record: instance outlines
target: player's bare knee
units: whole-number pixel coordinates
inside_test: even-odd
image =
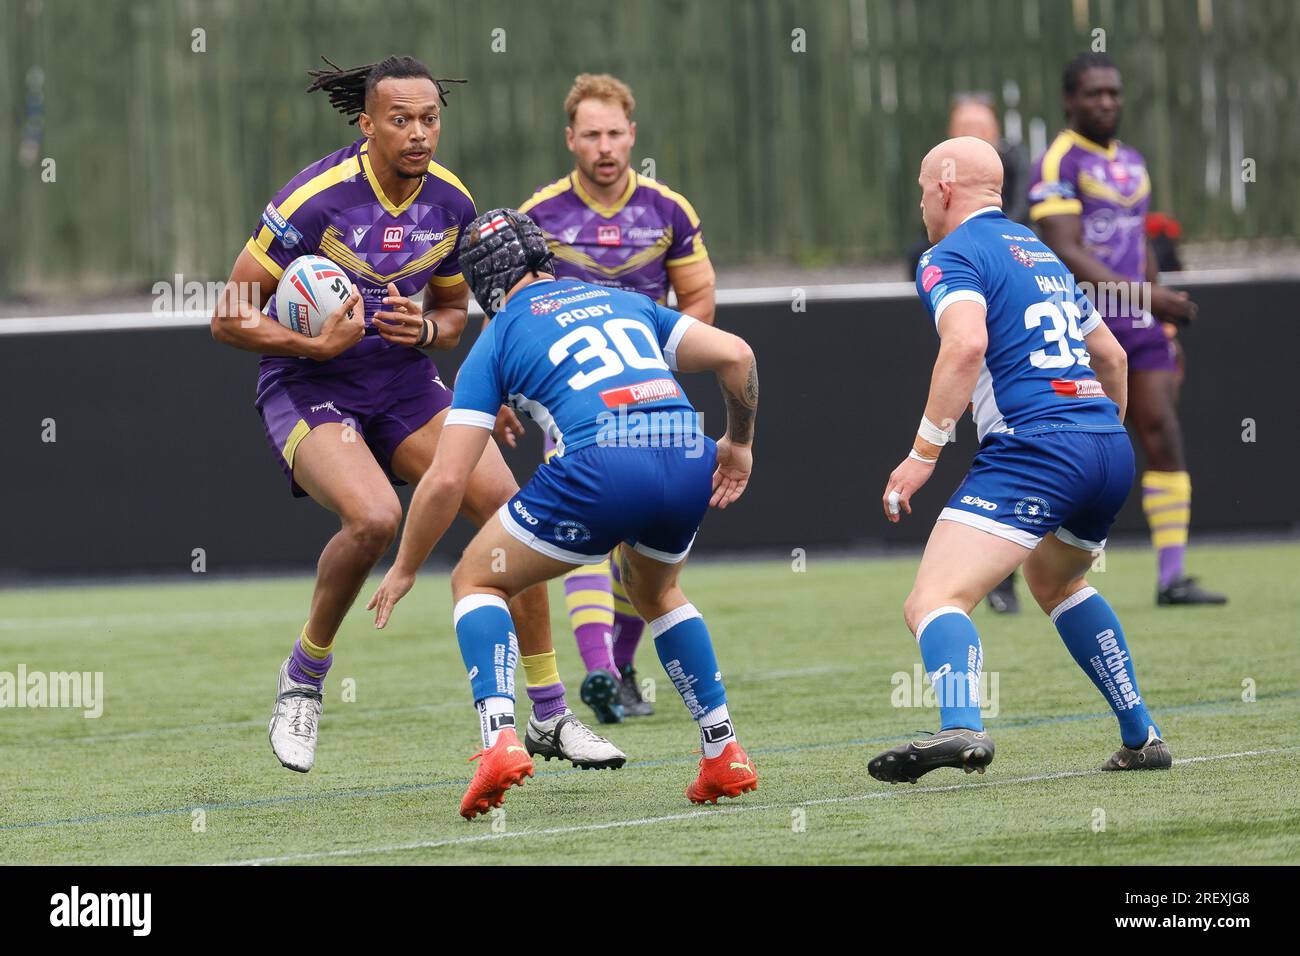
[[[395,502],[392,508],[380,506],[368,508],[354,515],[347,516],[344,520],[344,529],[351,538],[355,546],[360,552],[377,560],[389,548],[396,536],[401,520],[401,508]]]

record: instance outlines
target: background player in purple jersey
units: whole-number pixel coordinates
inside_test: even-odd
[[[452,395],[424,350],[454,348],[467,321],[468,292],[456,253],[460,232],[475,216],[473,200],[458,178],[434,160],[445,90],[424,65],[411,57],[389,57],[381,62],[349,70],[316,70],[311,90],[324,90],[342,114],[355,115],[364,137],[303,170],[273,198],[236,262],[211,324],[217,341],[262,354],[256,401],[270,445],[296,496],[308,495],[340,518],[341,528],[322,551],[308,620],[282,667],[270,730],[273,751],[285,767],[306,773],[314,763],[323,685],[338,628],[373,566],[391,545],[401,520],[401,505],[390,485],[418,481],[432,461]],[[281,326],[274,317],[274,291],[286,265],[311,252],[329,257],[354,283],[353,297],[327,321],[320,336],[310,339]],[[497,447],[488,446],[473,472],[460,513],[480,525],[518,489]],[[551,651],[546,592],[539,586],[515,598],[520,645],[526,655]],[[624,756],[611,745],[570,720],[565,742],[569,759],[602,761]],[[563,713],[563,686],[557,680],[547,699]],[[424,308],[413,299],[424,292]],[[257,311],[268,302],[269,317]]]
[[[715,275],[703,241],[699,217],[685,197],[631,168],[631,152],[636,142],[635,101],[630,87],[608,74],[580,74],[565,99],[566,141],[576,166],[567,176],[540,188],[519,207],[546,233],[557,277],[570,278],[641,293],[664,305],[670,285],[676,296],[676,310],[712,325],[715,309]],[[653,714],[653,706],[641,698],[633,659],[645,626],[628,599],[619,577],[619,564],[617,560],[577,569],[565,578],[566,606],[587,674],[580,693],[602,722],[618,722],[624,717]],[[512,429],[523,431],[516,418],[506,409],[497,434],[513,442]],[[555,449],[546,437],[547,461]]]
[[[1068,124],[1036,163],[1030,191],[1030,215],[1047,243],[1080,281],[1099,289],[1127,290],[1146,280],[1150,285],[1150,312],[1143,310],[1130,295],[1095,295],[1099,311],[1128,355],[1131,422],[1147,461],[1142,477],[1143,505],[1158,558],[1158,605],[1223,604],[1227,598],[1204,590],[1184,572],[1184,554],[1188,537],[1191,492],[1177,407],[1181,376],[1174,334],[1177,325],[1194,319],[1197,309],[1186,293],[1157,285],[1156,264],[1147,251],[1144,223],[1151,185],[1141,153],[1116,138],[1124,100],[1120,71],[1105,53],[1086,53],[1075,58],[1065,68],[1063,82],[1064,105]]]

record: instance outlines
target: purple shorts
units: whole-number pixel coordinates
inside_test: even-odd
[[[1157,370],[1173,371],[1177,368],[1175,348],[1172,341],[1166,337],[1162,323],[1146,312],[1142,317],[1134,318],[1124,317],[1104,320],[1126,353],[1130,371]]]
[[[408,349],[372,364],[349,363],[343,367],[265,365],[259,385],[256,406],[264,422],[266,437],[297,498],[307,494],[293,479],[293,458],[299,443],[316,426],[333,421],[352,427],[396,486],[405,483],[392,472],[391,457],[406,438],[451,405],[452,391],[443,384],[432,359],[414,350]]]

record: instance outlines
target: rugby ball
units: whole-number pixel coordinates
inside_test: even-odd
[[[275,301],[276,317],[282,326],[310,337],[318,336],[326,320],[351,295],[351,283],[342,269],[329,259],[316,255],[307,255],[295,259],[285,270],[278,284]]]

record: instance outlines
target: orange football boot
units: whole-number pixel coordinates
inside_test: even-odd
[[[689,800],[694,803],[717,803],[718,798],[723,796],[733,798],[744,792],[757,790],[758,780],[752,761],[736,740],[727,744],[722,754],[714,758],[701,758],[699,776],[685,791]]]
[[[507,790],[512,786],[522,785],[524,778],[533,776],[534,770],[532,758],[518,738],[515,729],[508,727],[500,731],[496,744],[470,757],[469,762],[482,758],[460,804],[460,813],[467,820],[502,804]]]

